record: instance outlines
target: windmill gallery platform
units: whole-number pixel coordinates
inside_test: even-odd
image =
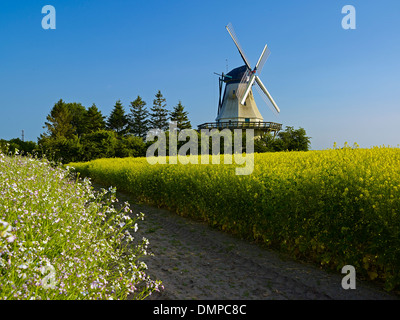
[[[282,124],[271,122],[257,122],[235,121],[231,121],[227,122],[217,122],[205,123],[198,126],[198,130],[207,129],[217,129],[219,130],[228,129],[232,130],[237,129],[252,129],[255,131],[254,136],[259,136],[266,132],[270,132],[274,134],[274,137],[282,128]]]

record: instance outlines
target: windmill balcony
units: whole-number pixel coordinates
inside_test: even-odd
[[[218,130],[227,129],[253,129],[268,132],[274,132],[276,133],[282,129],[282,124],[271,122],[258,122],[238,121],[231,121],[227,122],[219,122],[205,123],[198,126],[198,130],[205,129],[220,129]]]

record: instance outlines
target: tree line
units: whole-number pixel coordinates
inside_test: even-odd
[[[61,99],[54,105],[46,119],[44,129],[48,129],[45,133],[41,134],[38,140],[38,151],[50,159],[64,162],[79,161],[88,161],[94,159],[112,157],[145,156],[148,145],[145,141],[146,134],[151,129],[159,129],[165,131],[169,128],[169,121],[175,121],[179,130],[192,128],[188,117],[188,113],[180,100],[171,111],[167,109],[166,100],[160,90],[155,95],[152,106],[148,111],[146,102],[138,95],[136,99],[130,103],[128,113],[120,100],[117,100],[109,116],[105,117],[95,104],[87,109],[79,103],[66,103]]]
[[[167,107],[166,100],[159,89],[154,98],[151,108],[147,109],[147,103],[138,95],[136,99],[129,103],[129,108],[128,112],[118,99],[108,117],[104,116],[94,103],[88,109],[78,102],[67,103],[61,99],[55,103],[47,117],[43,129],[47,130],[38,138],[38,142],[24,142],[17,138],[9,141],[0,140],[0,150],[13,153],[18,150],[22,153],[35,153],[40,157],[45,157],[50,160],[64,163],[114,157],[139,157],[146,156],[146,151],[152,143],[145,140],[147,134],[150,129],[168,130],[170,121],[174,121],[178,131],[192,128],[187,112],[181,101],[169,111]],[[255,140],[254,145],[254,152],[301,151],[308,151],[310,143],[310,139],[303,128],[296,129],[287,126],[284,131],[280,131],[275,138],[270,132]],[[178,147],[187,142],[178,141]]]

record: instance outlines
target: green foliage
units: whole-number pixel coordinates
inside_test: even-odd
[[[258,139],[255,140],[255,152],[263,153],[264,152],[294,151],[309,151],[310,141],[311,138],[306,136],[306,132],[304,128],[294,129],[293,127],[287,126],[285,130],[278,133],[275,138],[271,133],[267,133],[263,135]]]
[[[87,110],[79,103],[65,103],[61,98],[53,107],[49,115],[47,116],[44,128],[47,128],[47,133],[44,135],[53,138],[58,138],[63,137],[69,140],[74,135],[79,137],[86,132],[87,122],[86,114]]]
[[[47,128],[47,133],[44,135],[53,138],[63,137],[68,139],[71,138],[76,130],[73,126],[72,122],[73,118],[73,115],[67,104],[61,99],[53,106],[53,107],[49,114],[46,118],[45,126],[43,128]]]
[[[38,145],[31,146],[26,144],[22,147],[18,147],[18,150],[26,150],[30,151],[33,147],[38,150],[39,155],[53,161],[65,163],[73,161],[88,161],[94,159],[107,157],[145,156],[146,152],[146,145],[141,137],[133,137],[126,134],[128,130],[128,118],[120,101],[118,100],[108,119],[106,128],[105,118],[94,103],[87,111],[80,103],[66,103],[60,99],[54,106],[47,117],[47,121],[44,128],[47,128],[47,132],[41,135],[38,140]],[[16,145],[10,142],[8,148],[14,152]],[[6,145],[4,141],[2,150],[6,150]]]
[[[153,101],[153,105],[151,109],[150,116],[150,128],[153,129],[159,129],[163,131],[167,131],[169,126],[168,121],[168,111],[166,108],[166,100],[163,96],[160,90],[159,90],[155,96],[156,97]]]
[[[43,138],[39,139],[40,155],[43,156],[52,161],[66,163],[73,161],[79,161],[83,160],[82,155],[82,145],[79,138],[74,135],[70,139],[60,136],[52,138]]]
[[[274,137],[272,133],[266,133],[259,137],[255,137],[253,142],[254,152],[259,153],[285,151],[308,151],[309,138],[305,136],[305,130],[301,128],[295,131],[292,127],[287,127],[287,129],[284,133],[284,141],[280,136]],[[212,130],[208,132],[208,138],[209,154],[225,154],[225,144],[230,140],[232,144],[227,144],[233,147],[234,141],[234,132],[227,129],[223,130]],[[178,150],[189,141],[188,137],[183,141],[179,141],[178,136],[180,132],[178,129],[174,138],[176,141]],[[198,155],[202,153],[202,143],[201,132],[197,132],[197,143],[198,147],[197,151]],[[165,131],[166,141],[166,154],[169,155],[170,135],[170,131]],[[242,129],[242,151],[246,153],[246,131]],[[303,137],[308,142],[303,145],[298,145],[298,136]],[[219,149],[214,150],[213,146],[219,139]],[[227,150],[229,154],[233,152],[232,148]],[[291,135],[286,134],[289,131]],[[301,132],[301,136],[297,133]]]
[[[73,161],[88,161],[101,158],[126,157],[130,156],[135,157],[145,156],[147,146],[142,138],[136,137],[130,135],[123,137],[118,136],[115,131],[107,130],[99,130],[88,134],[84,134],[80,139],[75,136],[71,139],[67,139],[62,137],[42,139],[40,140],[41,154],[51,161],[66,163]]]
[[[191,129],[192,127],[190,122],[188,118],[188,112],[184,111],[184,107],[181,102],[180,100],[178,104],[178,105],[174,107],[173,111],[170,114],[171,121],[175,121],[177,125],[177,127],[179,131],[185,129]]]
[[[205,220],[211,225],[246,238],[259,241],[270,247],[285,251],[300,259],[311,261],[325,268],[337,270],[348,264],[355,266],[358,276],[384,282],[388,291],[400,285],[400,170],[400,148],[381,148],[365,149],[345,147],[341,149],[301,152],[279,152],[254,155],[254,172],[247,176],[235,176],[236,165],[190,164],[150,165],[145,158],[102,159],[87,163],[70,164],[77,170],[104,184],[112,185],[130,192],[142,200],[160,206],[164,206],[182,215]]]
[[[254,151],[258,153],[271,152],[272,152],[282,148],[278,148],[276,147],[280,144],[279,137],[275,137],[270,133],[266,133],[261,136],[256,138],[255,137],[254,146]]]
[[[144,142],[142,138],[130,135],[122,139],[118,140],[117,145],[115,149],[115,156],[118,157],[141,157],[145,156],[147,147],[146,143]]]
[[[276,151],[286,151],[284,150],[293,151],[308,151],[310,143],[310,138],[306,136],[306,131],[302,128],[295,130],[293,127],[287,126],[285,130],[278,133],[278,137],[282,142],[281,146],[278,147]]]
[[[104,130],[106,126],[105,119],[100,110],[99,111],[97,107],[93,102],[92,106],[88,108],[86,115],[86,133],[91,133],[95,132],[99,130]]]
[[[37,153],[38,151],[38,144],[32,141],[23,141],[19,138],[15,138],[8,141],[3,139],[0,139],[0,152],[7,154],[12,153],[10,154],[15,154],[17,153],[21,155],[25,155],[29,154],[32,155]]]
[[[128,122],[128,118],[126,114],[123,106],[120,100],[118,100],[115,105],[110,115],[107,120],[107,129],[113,130],[119,135],[124,135],[127,131]]]
[[[139,95],[135,100],[130,103],[130,110],[131,112],[129,116],[129,121],[130,133],[138,137],[145,138],[146,135],[149,129],[149,122],[148,118],[149,114],[148,110],[145,108],[146,102],[142,100],[142,99]]]
[[[117,134],[113,131],[102,129],[104,130],[98,130],[89,134],[85,134],[82,138],[80,142],[82,146],[82,151],[83,151],[81,159],[84,161],[88,161],[93,159],[115,157],[115,150],[117,146],[118,142]]]
[[[88,123],[87,122],[87,112],[86,108],[79,103],[72,102],[74,103],[66,103],[66,106],[72,115],[71,124],[74,130],[73,129],[73,134],[77,136],[78,137],[80,137],[87,132],[87,127]]]

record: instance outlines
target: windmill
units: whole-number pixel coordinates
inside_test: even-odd
[[[229,23],[226,28],[234,42],[245,64],[232,70],[226,74],[219,74],[219,94],[218,109],[216,123],[206,123],[199,126],[199,129],[208,128],[228,128],[232,129],[239,128],[254,128],[260,132],[274,132],[275,134],[282,128],[281,124],[270,122],[265,122],[256,105],[251,87],[256,86],[265,103],[275,112],[279,113],[280,110],[276,103],[259,77],[263,67],[271,52],[266,44],[256,64],[253,69],[250,63],[241,47],[231,23]],[[225,82],[225,88],[222,94],[222,89]]]

